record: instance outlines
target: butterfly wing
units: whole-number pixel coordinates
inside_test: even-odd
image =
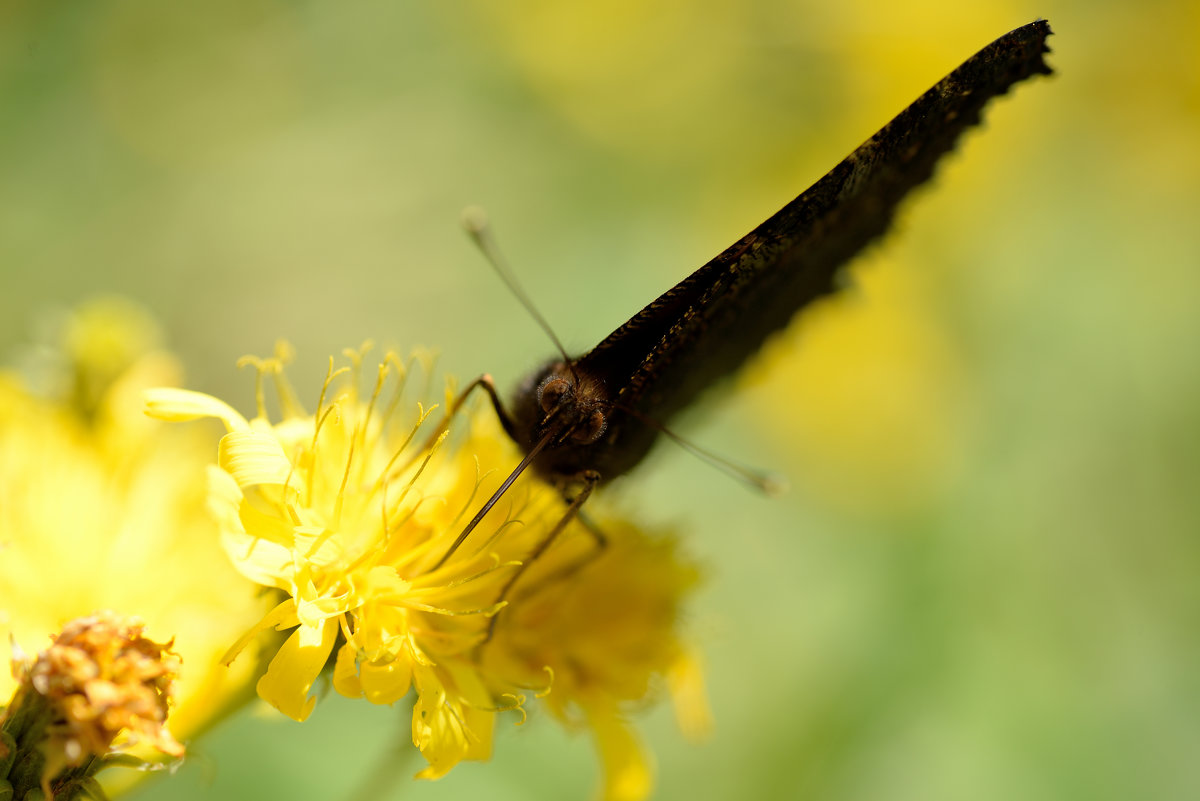
[[[952,150],[963,132],[980,121],[981,111],[991,99],[1032,75],[1052,72],[1043,60],[1050,25],[1043,19],[1009,32],[978,52],[914,102],[798,198],[648,306],[576,362],[578,371],[599,377],[616,391],[607,434],[588,458],[610,476],[622,472],[641,458],[656,433],[644,420],[664,423],[715,381],[735,371],[774,332],[785,326],[800,309],[834,289],[840,269],[887,229],[901,200],[913,189],[929,179],[941,157]]]

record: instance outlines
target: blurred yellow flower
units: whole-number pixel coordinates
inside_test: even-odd
[[[711,135],[707,128],[723,127],[705,104],[716,88],[729,86],[739,75],[738,50],[730,47],[709,47],[702,58],[679,59],[671,46],[696,41],[718,33],[735,37],[747,34],[753,20],[736,0],[716,0],[701,14],[692,5],[674,0],[623,0],[606,4],[602,15],[587,5],[536,0],[519,0],[513,4],[472,3],[472,14],[486,18],[492,46],[518,66],[530,88],[579,131],[605,144],[672,157],[672,152],[692,147],[695,139]],[[713,17],[723,19],[722,30],[714,31]],[[654,125],[630,123],[652,117]],[[670,115],[660,113],[665,106],[673,111]]]
[[[185,741],[212,722],[244,693],[255,667],[252,660],[230,672],[217,661],[230,639],[260,614],[254,587],[229,567],[216,540],[216,528],[205,512],[203,470],[210,441],[201,431],[175,431],[143,416],[139,396],[149,384],[174,383],[180,373],[172,356],[156,348],[157,327],[146,313],[127,301],[108,298],[87,303],[65,319],[59,340],[29,365],[43,396],[35,396],[24,377],[0,370],[0,604],[0,636],[14,641],[27,652],[38,652],[66,622],[105,609],[140,618],[155,637],[171,640],[183,663],[169,726],[175,738]],[[5,670],[0,676],[0,697],[8,698],[16,686]]]
[[[653,539],[628,524],[606,520],[603,527],[610,544],[598,558],[582,563],[587,554],[562,547],[531,566],[498,624],[493,644],[482,652],[488,675],[503,676],[516,686],[535,686],[544,670],[553,674],[552,690],[544,699],[551,712],[564,723],[590,727],[606,770],[602,798],[614,801],[645,798],[653,788],[651,762],[626,719],[631,706],[643,705],[659,683],[665,682],[673,698],[682,730],[694,739],[706,735],[712,726],[698,659],[679,634],[681,602],[700,580],[697,568],[680,557],[677,544],[671,539]]]
[[[488,466],[516,464],[516,452],[490,414],[442,416],[448,427],[425,431],[434,409],[404,402],[404,383],[410,367],[394,354],[385,355],[370,393],[359,394],[358,379],[364,351],[347,352],[353,368],[335,370],[332,361],[314,413],[303,412],[282,375],[286,354],[252,362],[259,369],[259,413],[250,421],[217,398],[183,390],[156,390],[148,394],[148,413],[171,420],[218,417],[228,428],[210,475],[211,501],[228,555],[243,575],[282,592],[284,599],[230,649],[230,660],[258,634],[272,628],[292,631],[258,684],[259,695],[294,720],[305,720],[316,704],[311,687],[333,657],[332,687],[344,695],[389,705],[413,691],[412,740],[430,764],[417,777],[440,778],[460,761],[490,758],[496,713],[522,710],[529,688],[547,691],[559,718],[576,708],[598,736],[612,785],[622,783],[628,788],[607,798],[640,798],[650,790],[648,768],[618,710],[625,701],[644,701],[655,677],[676,671],[690,660],[676,630],[681,599],[695,584],[695,570],[681,561],[670,543],[654,543],[627,525],[613,526],[618,538],[600,559],[591,559],[594,538],[575,522],[505,597],[505,588],[524,559],[548,536],[564,512],[556,490],[531,476],[521,478],[469,538],[447,555],[473,509],[482,503],[506,476]],[[280,422],[269,421],[261,389],[264,376],[276,380],[284,412]],[[490,620],[498,613],[505,625],[489,641]],[[686,707],[706,709],[693,691]]]
[[[814,305],[795,326],[770,342],[760,358],[761,369],[746,371],[741,380],[751,393],[782,454],[794,460],[795,482],[826,503],[853,514],[886,516],[920,509],[948,489],[959,464],[967,420],[964,408],[964,365],[954,343],[941,336],[924,299],[922,283],[903,264],[891,263],[856,271],[853,292]]]

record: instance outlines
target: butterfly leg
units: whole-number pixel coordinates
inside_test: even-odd
[[[543,589],[568,580],[603,555],[609,545],[609,538],[593,519],[591,519],[581,508],[577,513],[577,518],[594,542],[591,550],[581,555],[572,562],[538,579],[536,586],[524,587],[511,598],[513,603],[523,602],[527,599],[536,595]]]
[[[460,400],[456,401],[456,408],[465,400],[468,393],[475,388],[482,388],[488,397],[500,423],[508,436],[515,441],[519,441],[516,426],[499,397],[493,380],[490,374],[483,374],[470,384],[460,396]]]
[[[598,556],[606,550],[609,544],[609,538],[592,518],[586,514],[581,510],[579,514],[579,520],[593,537],[595,541],[596,548],[596,552],[595,556]]]
[[[490,374],[483,374],[475,379],[462,390],[458,394],[450,404],[445,417],[447,423],[463,406],[475,390],[482,389],[487,395],[500,423],[509,437],[517,441],[517,436],[515,424],[505,408],[496,389],[493,379]],[[430,446],[446,427],[442,426],[432,434],[426,447]]]
[[[578,494],[568,500],[568,505],[562,516],[551,530],[521,563],[503,587],[496,600],[499,602],[507,600],[509,594],[526,569],[542,556],[571,522],[579,516],[580,510],[600,480],[600,474],[595,471],[588,470],[579,475],[583,485]],[[504,610],[500,610],[490,618],[486,635],[480,645],[488,643],[494,634],[498,617]],[[606,543],[607,539],[603,534],[584,523],[597,539],[597,543]]]

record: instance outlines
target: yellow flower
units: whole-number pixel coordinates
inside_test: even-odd
[[[435,410],[404,402],[404,382],[411,368],[392,353],[383,358],[370,393],[359,394],[361,352],[348,352],[351,369],[330,368],[314,413],[303,412],[282,375],[286,354],[253,362],[259,371],[259,413],[249,421],[218,398],[181,390],[156,390],[148,395],[148,413],[171,420],[217,417],[228,428],[210,476],[210,499],[228,556],[245,576],[280,591],[284,599],[230,649],[230,660],[261,631],[292,630],[258,685],[259,695],[296,721],[306,719],[317,703],[311,688],[332,657],[332,687],[345,695],[388,705],[414,691],[412,739],[430,764],[417,776],[438,779],[460,761],[490,758],[497,712],[523,709],[528,688],[548,690],[560,718],[576,707],[595,730],[606,758],[622,763],[609,777],[630,784],[633,763],[645,763],[620,715],[624,702],[643,700],[655,676],[670,672],[689,675],[687,653],[675,630],[681,598],[694,584],[695,571],[677,560],[673,544],[654,544],[627,525],[614,527],[617,538],[603,558],[594,559],[594,537],[574,522],[506,597],[505,589],[520,566],[562,519],[564,506],[556,490],[531,476],[522,476],[460,546],[452,546],[474,512],[501,483],[518,456],[490,413],[438,415],[439,428],[429,419]],[[284,412],[278,423],[269,421],[261,389],[264,376],[276,380]],[[593,634],[571,635],[555,645],[539,642],[575,627],[595,627]],[[492,617],[499,614],[505,635],[489,642]],[[636,791],[608,797],[635,798],[649,790],[647,770]],[[539,624],[515,636],[511,630],[532,616]],[[560,599],[553,610],[543,608],[547,598]]]
[[[252,659],[232,671],[221,666],[218,659],[228,642],[262,613],[255,587],[231,569],[217,542],[217,529],[205,512],[204,471],[211,440],[201,431],[175,430],[143,416],[140,396],[148,385],[176,381],[179,371],[172,356],[156,348],[154,321],[126,301],[104,299],[85,305],[65,321],[63,338],[33,370],[44,395],[35,396],[22,376],[0,369],[0,637],[37,653],[67,621],[107,609],[143,620],[154,636],[171,639],[183,663],[169,728],[183,742],[211,723],[246,693],[255,666]],[[0,672],[0,701],[9,698],[16,686],[6,671]]]
[[[272,425],[260,401],[259,414],[250,422],[218,399],[180,390],[158,390],[149,395],[150,414],[176,420],[210,416],[221,419],[229,431],[219,444],[218,464],[210,473],[210,504],[218,520],[226,552],[243,575],[282,592],[286,598],[229,650],[230,660],[261,631],[293,629],[257,686],[260,696],[290,717],[304,721],[316,706],[311,688],[340,640],[332,684],[342,694],[388,705],[415,689],[418,697],[413,716],[413,739],[431,765],[420,775],[437,779],[461,759],[486,759],[490,754],[494,713],[502,707],[520,706],[520,697],[495,703],[472,662],[471,652],[485,638],[489,615],[499,610],[501,590],[516,562],[503,559],[487,544],[506,521],[491,522],[441,564],[482,481],[475,460],[456,458],[443,445],[445,432],[428,441],[425,424],[431,411],[402,403],[404,379],[411,367],[390,353],[380,365],[372,394],[361,398],[350,370],[330,371],[314,414],[303,413],[281,376],[283,357],[254,361],[261,376],[273,375],[280,384],[285,418]],[[509,551],[529,538],[512,537]],[[361,356],[351,352],[356,374]]]
[[[698,658],[679,633],[683,600],[700,579],[696,567],[680,557],[675,540],[650,537],[627,524],[607,519],[602,526],[609,545],[599,557],[583,563],[568,547],[552,551],[530,569],[518,585],[509,609],[500,617],[493,643],[482,652],[488,675],[505,677],[515,685],[534,686],[543,670],[553,673],[552,689],[543,700],[562,722],[591,728],[605,768],[602,798],[614,801],[632,801],[646,797],[653,787],[650,760],[627,719],[630,709],[645,705],[659,683],[665,683],[675,702],[677,717],[685,733],[695,738],[707,734],[711,724]]]

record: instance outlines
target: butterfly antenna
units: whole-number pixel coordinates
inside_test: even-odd
[[[462,224],[467,233],[497,274],[511,292],[548,336],[570,369],[574,373],[573,361],[550,325],[528,296],[507,265],[498,248],[486,213],[481,207],[472,206],[465,209],[462,214]]]
[[[774,497],[785,493],[789,487],[786,478],[777,473],[757,470],[735,462],[705,449],[673,432],[661,423],[629,407],[619,405],[615,407],[629,414],[645,424],[659,431],[688,452],[724,473],[768,496]]]
[[[431,568],[431,572],[442,567],[462,544],[499,500],[550,441],[554,432],[550,430],[530,450],[517,466],[468,523],[438,562]]]

